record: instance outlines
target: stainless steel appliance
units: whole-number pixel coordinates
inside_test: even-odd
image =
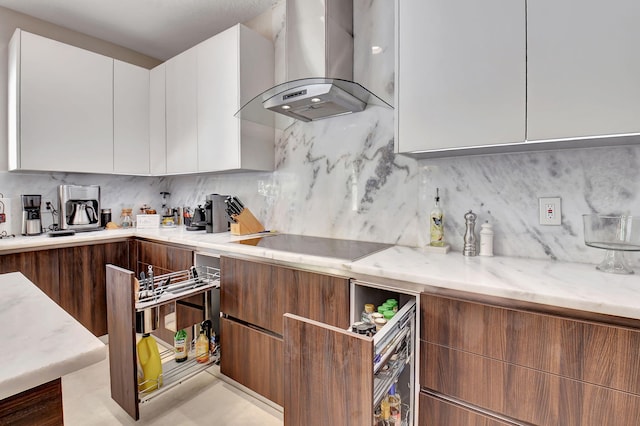
[[[285,46],[287,62],[287,76],[290,80],[265,91],[243,106],[236,116],[242,119],[256,122],[261,124],[278,126],[278,120],[274,121],[272,115],[278,113],[306,122],[363,111],[369,104],[393,108],[392,106],[353,80],[353,59],[354,55],[353,32],[353,2],[340,0],[326,0],[310,7],[308,0],[286,0]]]
[[[198,231],[206,229],[206,215],[205,210],[200,204],[194,209],[194,213],[190,223],[184,228],[188,231]]]
[[[38,235],[42,233],[41,212],[40,210],[41,206],[41,195],[21,195],[22,205],[22,227],[21,231],[22,235]]]
[[[206,233],[217,233],[230,231],[229,230],[230,225],[229,218],[226,212],[226,206],[225,201],[228,197],[226,195],[214,194],[210,194],[206,196],[205,210],[206,224]]]
[[[75,185],[59,185],[59,200],[60,228],[63,230],[88,231],[100,229],[101,224],[99,219],[100,207],[100,187],[96,185],[85,186]]]

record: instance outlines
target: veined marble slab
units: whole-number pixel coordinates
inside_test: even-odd
[[[102,360],[106,357],[106,346],[71,316],[54,302],[21,273],[0,274],[0,339],[3,343],[3,349],[0,353],[0,400],[48,382]]]

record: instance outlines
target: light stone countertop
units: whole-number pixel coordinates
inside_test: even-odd
[[[85,243],[135,236],[157,241],[185,245],[198,251],[216,253],[235,253],[270,260],[340,272],[346,276],[366,275],[384,280],[402,281],[416,284],[412,290],[420,290],[421,286],[439,287],[476,293],[629,318],[640,319],[640,279],[638,275],[617,275],[597,271],[594,264],[572,263],[509,257],[464,257],[458,251],[445,254],[428,252],[419,248],[395,246],[353,262],[346,263],[342,260],[274,250],[231,242],[256,236],[235,236],[228,233],[208,234],[204,231],[187,231],[182,227],[165,229],[115,230],[79,233],[71,237],[22,237],[0,240],[0,252],[37,247]]]
[[[345,266],[355,274],[362,274],[481,294],[629,318],[640,319],[640,276],[605,273],[596,270],[594,264],[559,262],[521,258],[497,257],[465,257],[459,252],[444,254],[426,252],[422,249],[396,246]]]
[[[0,353],[0,400],[40,385],[100,361],[106,357],[106,345],[54,302],[21,273],[15,272],[0,275],[0,339],[3,343],[3,349]]]

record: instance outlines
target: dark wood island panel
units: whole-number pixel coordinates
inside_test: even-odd
[[[40,426],[58,426],[63,424],[63,411],[61,379],[59,378],[49,382],[4,399],[0,401],[0,425],[25,426],[39,425]]]

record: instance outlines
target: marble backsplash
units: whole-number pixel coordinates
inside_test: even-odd
[[[56,187],[63,183],[101,185],[103,207],[111,207],[116,217],[122,207],[138,208],[144,203],[160,208],[160,191],[170,191],[170,205],[194,207],[204,202],[207,193],[236,194],[269,229],[290,233],[383,242],[411,246],[424,246],[428,239],[428,217],[436,187],[440,188],[442,206],[445,212],[445,237],[454,252],[460,252],[463,244],[464,213],[470,209],[478,214],[478,226],[486,220],[493,224],[495,233],[494,252],[498,255],[594,263],[600,262],[604,252],[584,246],[581,215],[585,213],[640,213],[638,169],[640,158],[640,147],[632,146],[417,160],[393,153],[394,137],[394,112],[390,109],[373,105],[362,113],[311,123],[296,123],[278,134],[276,142],[276,171],[269,173],[238,173],[177,176],[157,178],[54,173],[46,174],[0,173],[0,190],[5,196],[39,192],[45,200],[56,200]],[[388,102],[393,103],[394,55],[393,2],[386,0],[354,0],[355,78]],[[538,224],[538,197],[557,196],[562,198],[562,226],[542,226]],[[273,24],[278,62],[283,60],[283,2],[273,7]],[[284,66],[276,65],[277,77],[282,80]],[[638,256],[631,255],[634,264]]]

